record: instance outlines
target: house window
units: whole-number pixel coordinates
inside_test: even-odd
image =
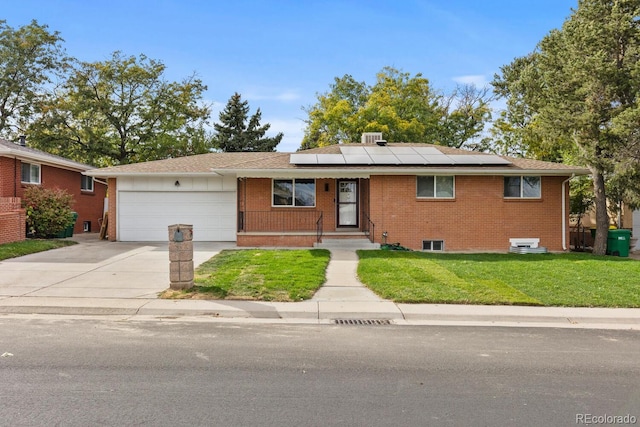
[[[504,198],[541,198],[541,180],[540,176],[516,176],[514,177],[510,176],[508,177],[504,177]]]
[[[93,192],[94,190],[94,184],[93,177],[82,175],[81,176],[81,189],[82,191]]]
[[[315,207],[315,179],[274,179],[272,191],[273,193],[273,206]]]
[[[454,198],[454,176],[417,176],[417,198]]]
[[[422,247],[423,251],[444,251],[444,241],[442,240],[423,240],[423,242]]]
[[[40,165],[35,164],[23,163],[21,165],[21,182],[31,184],[41,184],[41,178]]]

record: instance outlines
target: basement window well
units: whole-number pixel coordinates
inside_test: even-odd
[[[422,250],[425,251],[444,251],[444,241],[442,240],[423,240],[422,246]]]

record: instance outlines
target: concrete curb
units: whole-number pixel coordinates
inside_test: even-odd
[[[374,302],[322,301],[311,300],[293,303],[211,300],[179,300],[112,298],[63,298],[41,297],[15,297],[0,299],[0,314],[95,316],[120,315],[131,319],[147,317],[219,319],[245,321],[285,321],[289,323],[329,323],[337,319],[389,320],[392,325],[446,325],[575,328],[640,330],[640,309],[496,306],[453,305],[431,304],[398,304],[387,301]]]

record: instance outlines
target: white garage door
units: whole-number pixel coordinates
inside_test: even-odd
[[[193,224],[194,241],[236,241],[236,192],[130,192],[120,191],[118,201],[118,241],[168,241],[168,226],[174,224]]]

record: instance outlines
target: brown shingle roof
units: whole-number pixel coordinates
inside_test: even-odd
[[[93,168],[93,166],[73,161],[69,159],[29,147],[20,145],[0,138],[0,156],[8,156],[15,157],[26,160],[35,161],[41,163],[46,163],[63,168],[82,171],[88,170]]]
[[[500,156],[510,162],[510,165],[490,166],[467,165],[449,166],[366,165],[299,165],[291,164],[289,160],[290,153],[276,152],[242,152],[238,153],[212,153],[105,168],[92,170],[90,175],[97,176],[110,176],[148,174],[204,174],[218,171],[222,173],[226,171],[240,174],[244,171],[256,170],[260,171],[293,170],[305,171],[322,170],[382,170],[391,172],[395,170],[414,170],[419,171],[444,169],[462,171],[471,169],[478,170],[515,172],[519,170],[549,172],[556,172],[560,174],[588,174],[587,170],[577,167],[563,164],[526,159]],[[469,155],[489,155],[485,153],[474,152],[448,147],[424,144],[396,143],[388,146],[429,146],[434,147],[444,154]],[[304,154],[340,154],[340,144],[297,152]],[[347,145],[362,146],[362,144],[344,144]]]

